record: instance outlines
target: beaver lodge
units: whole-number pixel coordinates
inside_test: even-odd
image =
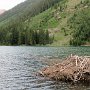
[[[90,82],[90,56],[82,56],[72,55],[70,56],[64,60],[59,63],[52,66],[47,66],[49,67],[44,68],[40,71],[38,72],[39,74],[40,75],[44,77],[47,77],[51,79],[65,81],[71,81],[76,82],[81,81],[85,82],[86,81]]]

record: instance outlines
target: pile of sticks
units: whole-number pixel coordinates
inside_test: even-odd
[[[58,80],[67,81],[71,81],[75,82],[82,81],[90,81],[90,56],[83,56],[73,55],[71,54],[70,56],[61,62],[52,66],[47,67],[38,72],[40,76],[41,75],[44,77],[50,77],[48,78]]]

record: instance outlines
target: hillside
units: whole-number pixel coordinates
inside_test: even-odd
[[[12,28],[15,28],[13,29],[17,31],[12,33],[17,33],[14,35],[20,35],[17,37],[15,37],[16,41],[19,40],[19,43],[24,44],[26,44],[25,42],[27,42],[28,40],[26,40],[25,36],[28,36],[29,38],[31,37],[25,34],[29,32],[33,33],[35,33],[30,36],[33,36],[37,38],[38,31],[38,29],[42,36],[38,35],[39,39],[43,37],[44,34],[42,34],[46,32],[43,32],[48,30],[47,35],[49,32],[49,36],[51,36],[49,40],[54,39],[52,45],[51,43],[44,43],[42,44],[47,44],[51,46],[64,46],[72,44],[73,45],[81,45],[90,44],[90,20],[89,22],[90,16],[90,1],[88,0],[52,0],[28,0],[24,2],[0,16],[0,34],[4,33],[4,35],[0,37],[1,41],[0,43],[2,43],[4,44],[9,41],[9,42],[13,41],[11,39],[12,32]],[[34,41],[34,44],[40,44],[42,41],[46,42],[45,38],[44,38],[41,40],[39,40],[40,43],[38,43],[38,40],[38,39],[31,42],[33,38],[31,39],[29,39],[29,46],[30,45],[32,45]],[[25,43],[21,43],[20,41],[20,38],[24,39],[24,42]],[[88,19],[88,22],[85,23],[87,24],[83,24],[83,23],[86,19],[86,22]],[[7,35],[8,39],[4,40],[3,40]],[[83,30],[81,26],[85,27]],[[83,16],[82,18],[80,17]],[[81,24],[76,24],[79,23]],[[83,31],[83,36],[82,34]],[[51,42],[53,41],[48,41]],[[87,27],[88,25],[88,29]],[[83,21],[80,21],[81,20]],[[79,29],[80,28],[82,29]],[[34,32],[31,32],[32,31]],[[80,33],[77,33],[78,32]],[[7,44],[8,46],[8,43]]]
[[[55,3],[59,2],[61,0],[51,0],[53,1],[49,0],[44,1],[46,0],[26,0],[26,1],[19,4],[13,8],[9,10],[2,15],[0,17],[0,22],[7,22],[7,18],[9,22],[12,18],[14,20],[15,19],[16,20],[20,18],[20,19],[24,19],[24,20],[28,18],[29,17],[30,18],[32,16],[39,14],[39,13],[44,11],[50,7]]]
[[[53,35],[52,37],[50,36],[49,35],[48,30],[41,30],[43,29],[35,30],[33,29],[32,31],[31,28],[30,29],[28,23],[26,23],[27,21],[30,22],[30,19],[35,16],[39,14],[40,13],[41,13],[49,8],[60,1],[61,0],[51,0],[53,1],[49,0],[28,0],[18,5],[12,9],[8,11],[7,12],[0,16],[0,44],[3,45],[23,45],[21,44],[30,45],[34,45],[38,44],[43,45],[52,43],[53,39]]]
[[[70,40],[72,37],[73,33],[75,33],[74,30],[76,28],[71,28],[71,25],[74,23],[70,23],[72,17],[73,18],[74,18],[76,13],[78,18],[78,19],[85,13],[82,13],[87,11],[86,17],[90,18],[90,2],[89,0],[85,1],[87,0],[67,0],[69,1],[65,0],[63,0],[57,4],[53,7],[38,15],[32,18],[31,22],[30,23],[30,27],[36,29],[34,28],[38,28],[41,24],[42,28],[47,28],[51,34],[54,34],[54,40],[53,44],[50,45],[55,46],[69,45]],[[86,33],[88,32],[89,37],[88,38],[90,37],[90,27],[89,28],[89,33],[86,29]],[[89,45],[90,41],[87,42]],[[81,24],[83,22],[82,20]],[[79,16],[78,14],[79,12]],[[81,12],[81,16],[80,14]],[[88,25],[90,26],[90,24]],[[46,22],[43,22],[44,21]]]

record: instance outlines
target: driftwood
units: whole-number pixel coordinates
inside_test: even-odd
[[[47,67],[38,72],[40,76],[41,75],[44,77],[50,77],[48,78],[58,80],[67,81],[71,81],[75,82],[82,81],[89,81],[90,83],[90,56],[82,56],[84,57],[80,56],[80,57],[76,55],[72,55],[70,56],[66,59],[61,62],[62,63],[56,64],[52,66]]]

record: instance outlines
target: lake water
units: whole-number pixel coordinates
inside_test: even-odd
[[[90,57],[90,47],[38,47],[20,46],[0,46],[0,90],[90,90],[90,84],[86,85],[81,84],[75,85],[69,83],[59,82],[49,80],[45,80],[45,78],[41,77],[35,75],[36,72],[47,65],[48,64],[44,63],[44,59],[42,59],[46,57],[53,58],[64,58],[72,53],[72,54],[83,55],[89,55]]]

